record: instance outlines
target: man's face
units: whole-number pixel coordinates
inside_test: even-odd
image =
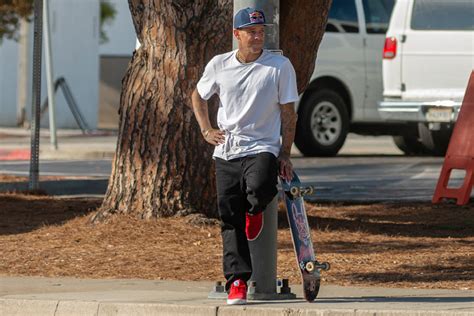
[[[262,25],[256,25],[248,27],[234,30],[234,35],[240,43],[239,47],[249,51],[255,54],[260,53],[264,45],[265,33],[265,27]]]

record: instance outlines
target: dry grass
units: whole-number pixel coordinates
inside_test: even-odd
[[[92,226],[87,221],[100,204],[101,200],[89,198],[60,199],[51,197],[15,194],[0,194],[0,275],[51,276],[66,276],[84,278],[126,278],[200,280],[222,280],[220,229],[218,225],[192,225],[189,217],[160,219],[144,221],[131,216],[117,216],[105,223]],[[323,280],[328,283],[346,285],[466,289],[474,289],[474,206],[461,207],[451,204],[433,206],[429,203],[348,205],[341,204],[307,205],[308,214],[315,248],[321,261],[330,261],[332,270],[323,273]],[[278,248],[278,276],[289,278],[291,283],[300,283],[285,213],[282,208],[279,213]]]

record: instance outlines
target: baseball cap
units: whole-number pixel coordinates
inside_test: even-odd
[[[234,29],[238,29],[255,25],[271,25],[266,22],[264,13],[262,10],[258,10],[254,8],[247,7],[247,8],[239,10],[234,17]]]

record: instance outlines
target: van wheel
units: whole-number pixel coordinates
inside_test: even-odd
[[[437,131],[429,130],[427,124],[419,123],[418,128],[421,142],[425,148],[431,155],[436,156],[445,156],[449,143],[452,132],[452,129],[446,129]]]
[[[302,154],[306,156],[335,156],[343,145],[349,130],[349,117],[345,102],[338,94],[331,90],[327,89],[322,89],[311,93],[311,94],[301,106],[298,112],[299,115],[297,125],[295,140],[295,144]]]
[[[407,155],[423,155],[427,153],[427,151],[423,145],[418,139],[416,136],[393,136],[393,140],[396,146]]]

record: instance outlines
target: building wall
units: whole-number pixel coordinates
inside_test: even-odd
[[[108,42],[101,44],[99,50],[102,57],[114,56],[115,57],[131,57],[132,53],[135,48],[135,44],[136,36],[128,4],[128,1],[120,0],[108,0],[115,7],[117,14],[112,22],[104,25],[104,30],[106,33],[109,40]]]
[[[118,128],[118,120],[119,122],[118,112],[122,87],[121,83],[126,71],[133,52],[135,48],[135,44],[136,36],[127,0],[111,0],[110,2],[114,5],[117,12],[113,21],[109,24],[104,25],[104,30],[106,33],[109,41],[100,45],[100,57],[99,114],[99,128],[106,129],[114,129]]]
[[[120,105],[120,98],[122,87],[122,79],[128,67],[130,57],[117,57],[105,56],[100,58],[100,83],[99,90],[100,94],[99,113],[99,120],[98,127],[101,129],[117,129],[119,120],[118,110]]]
[[[17,65],[18,45],[13,41],[8,41],[4,40],[0,46],[0,126],[15,126],[16,124],[17,95],[16,91],[17,83]]]
[[[98,115],[97,110],[98,99],[99,63],[99,4],[97,0],[51,0],[51,27],[55,78],[64,76],[86,121],[91,128],[96,128]],[[62,93],[58,93],[57,104],[58,120],[57,124],[59,128],[78,127],[66,103]]]
[[[50,19],[54,78],[65,77],[78,106],[90,128],[96,128],[98,120],[99,78],[99,0],[50,0]],[[9,81],[6,88],[0,91],[0,126],[16,126],[17,90],[17,80],[9,80],[17,77],[18,69],[18,43],[5,39],[0,46],[0,56],[9,56],[9,58],[0,58],[0,82]],[[58,128],[78,128],[61,91],[58,91],[56,101],[56,124]],[[42,82],[42,101],[47,96],[46,89],[45,63],[43,59]],[[42,118],[42,126],[48,126],[48,114]],[[28,117],[32,105],[27,103],[26,108]],[[32,25],[30,35],[33,36]]]

